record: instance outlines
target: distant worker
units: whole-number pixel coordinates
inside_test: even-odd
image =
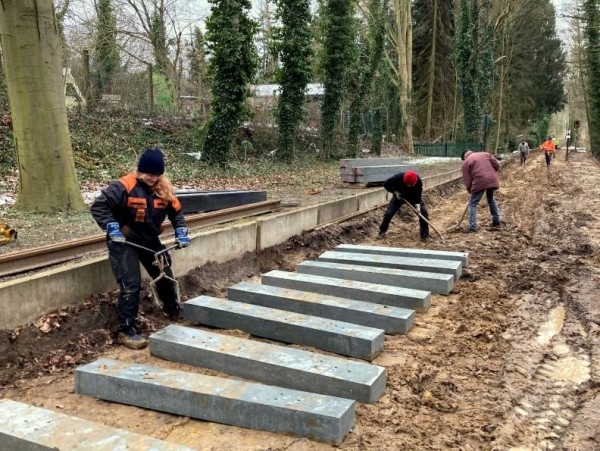
[[[530,149],[528,144],[526,141],[522,140],[518,146],[518,150],[520,154],[520,164],[523,165],[526,163],[527,157],[529,155]]]
[[[153,265],[154,255],[149,252],[124,244],[128,241],[156,251],[165,249],[158,237],[162,230],[162,224],[167,216],[175,229],[175,238],[180,247],[188,246],[190,241],[180,203],[174,193],[171,183],[164,175],[164,156],[159,148],[146,148],[138,161],[137,169],[109,185],[94,202],[90,210],[97,224],[106,232],[110,266],[120,288],[117,308],[118,312],[117,342],[131,349],[141,349],[147,346],[148,340],[138,335],[136,320],[140,304],[141,281],[140,262],[151,278],[159,277],[160,269]],[[156,291],[162,303],[164,313],[173,318],[178,315],[180,308],[177,302],[176,285],[165,277],[156,282]],[[168,277],[173,277],[171,268],[167,267],[164,272]]]
[[[393,195],[387,208],[379,229],[379,237],[384,237],[391,221],[394,216],[406,202],[410,203],[425,219],[428,219],[428,211],[422,199],[423,185],[422,181],[415,171],[410,170],[406,172],[401,172],[391,177],[384,182],[384,188]],[[422,241],[426,241],[429,237],[429,224],[419,216],[420,236]]]
[[[474,152],[470,150],[465,150],[460,157],[463,161],[462,167],[463,181],[470,195],[469,206],[469,226],[466,232],[477,232],[478,228],[477,217],[477,207],[485,193],[487,199],[489,210],[492,217],[492,227],[499,227],[501,222],[499,209],[493,193],[498,189],[500,184],[498,173],[500,167],[498,161],[494,156],[487,152]]]
[[[545,155],[546,167],[549,168],[552,159],[555,154],[555,146],[554,142],[551,137],[552,136],[548,136],[546,141],[540,146],[540,150],[544,152]]]

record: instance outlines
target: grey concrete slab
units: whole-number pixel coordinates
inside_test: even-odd
[[[296,271],[301,274],[307,274],[366,282],[371,283],[423,290],[438,294],[447,295],[452,290],[454,283],[454,278],[452,274],[445,274],[389,268],[384,268],[372,266],[366,266],[318,261],[305,261],[296,266]]]
[[[345,279],[317,276],[274,270],[262,275],[261,280],[263,284],[268,285],[313,292],[325,295],[344,297],[369,302],[410,309],[422,312],[427,311],[431,304],[431,293],[427,291],[396,287]]]
[[[183,416],[253,429],[296,434],[303,437],[311,437],[328,443],[339,444],[354,425],[355,402],[351,400],[260,384],[233,380],[133,363],[129,363],[104,358],[75,369],[75,393]]]
[[[281,346],[175,325],[171,325],[149,336],[149,346],[151,355],[196,366],[209,368],[248,379],[289,388],[356,400],[367,403],[376,402],[385,390],[386,373],[384,368],[367,363]]]
[[[405,159],[397,158],[359,158],[355,159],[340,159],[340,168],[349,168],[371,166],[403,166],[404,170],[411,170],[418,171],[418,166],[413,164],[407,163]]]
[[[180,202],[183,213],[187,214],[189,213],[204,212],[230,208],[253,203],[262,202],[267,200],[267,195],[266,191],[228,190],[213,190],[209,191],[193,190],[176,191],[175,194]]]
[[[95,450],[100,451],[148,450],[161,451],[193,451],[185,446],[163,441],[150,437],[45,409],[10,400],[5,399],[0,401],[0,449],[10,451],[18,450],[24,451],[58,450],[83,451]]]
[[[335,249],[336,251],[345,252],[371,254],[386,255],[400,257],[425,258],[430,258],[440,260],[462,261],[463,267],[467,267],[469,263],[469,252],[460,252],[442,251],[426,249],[408,248],[402,248],[379,246],[358,245],[348,244],[340,244]]]
[[[183,306],[183,317],[187,320],[225,329],[238,329],[256,336],[268,338],[284,342],[309,346],[343,355],[372,360],[384,349],[384,330],[334,320],[224,299],[206,296],[200,296],[185,302]]]
[[[436,273],[449,274],[453,275],[456,280],[462,275],[462,264],[460,261],[442,260],[423,258],[400,257],[384,255],[331,251],[326,251],[317,258],[321,261],[369,266],[410,270]]]
[[[415,170],[411,167],[406,165],[382,165],[376,166],[355,167],[354,170],[356,178],[356,182],[372,184],[371,183],[385,182],[389,178],[400,172],[405,172],[409,170]]]
[[[247,282],[242,282],[228,288],[228,298],[232,300],[281,309],[294,312],[334,319],[381,329],[390,334],[405,334],[414,326],[415,316],[414,310],[349,299],[309,292]]]

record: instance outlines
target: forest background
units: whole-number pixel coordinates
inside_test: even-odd
[[[552,115],[569,107],[556,130],[578,129],[581,142],[588,138],[594,151],[595,135],[585,133],[597,115],[596,65],[598,2],[594,0],[561,2],[562,16],[557,16],[552,0],[416,0],[408,3],[400,0],[210,0],[204,3],[181,0],[4,0],[0,16],[1,61],[0,82],[0,174],[18,179],[17,209],[41,212],[83,209],[79,180],[109,181],[130,168],[143,146],[157,145],[166,151],[174,181],[206,177],[211,174],[247,175],[259,171],[308,171],[315,165],[335,165],[338,158],[381,154],[384,147],[412,154],[425,144],[465,144],[498,153],[514,150],[516,140],[527,139],[533,147],[550,132]],[[557,19],[566,33],[566,45],[562,45],[557,32]],[[23,49],[37,46],[39,51],[28,54]],[[51,71],[43,71],[44,61],[50,61]]]

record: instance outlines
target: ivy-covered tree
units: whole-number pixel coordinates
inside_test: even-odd
[[[200,85],[205,82],[207,69],[206,54],[207,52],[205,39],[201,29],[196,26],[194,28],[189,50],[187,56],[189,63],[189,79],[195,84]]]
[[[545,116],[562,110],[566,100],[563,86],[566,67],[565,55],[561,46],[561,42],[556,33],[555,10],[551,0],[530,0],[514,13],[508,22],[510,39],[509,44],[511,51],[510,67],[508,71],[506,86],[507,105],[510,112],[509,119],[513,127],[519,130],[527,130],[531,125]]]
[[[384,13],[388,7],[388,0],[368,0],[366,17],[368,34],[360,47],[360,54],[356,61],[358,66],[354,72],[356,89],[350,105],[350,122],[348,136],[348,156],[352,158],[358,155],[358,150],[361,120],[366,108],[366,100],[372,89],[373,83],[382,59],[385,44],[386,32]]]
[[[118,70],[120,65],[119,51],[117,45],[116,36],[117,32],[116,27],[116,17],[111,0],[98,0],[96,5],[97,21],[92,70],[92,75],[94,94],[94,99],[98,100],[105,91],[110,88],[115,74]]]
[[[169,82],[173,82],[175,69],[174,71],[173,63],[169,58],[169,47],[165,19],[165,15],[168,14],[164,7],[161,5],[157,5],[154,9],[149,22],[149,37],[154,51],[155,67],[159,74],[166,78]]]
[[[479,142],[481,137],[483,112],[488,112],[489,95],[492,89],[493,56],[491,27],[490,23],[491,17],[489,0],[484,1],[480,4],[479,0],[460,0],[459,8],[460,12],[459,24],[456,35],[455,54],[461,102],[464,113],[464,134],[467,141],[474,142]]]
[[[294,155],[297,129],[303,118],[306,86],[311,81],[311,73],[310,60],[312,55],[311,42],[312,35],[310,27],[311,19],[309,0],[275,0],[278,8],[276,14],[281,23],[281,27],[276,34],[276,46],[282,66],[276,74],[276,79],[280,86],[281,92],[278,102],[276,119],[278,124],[278,157],[285,160],[290,160]]]
[[[355,0],[327,0],[321,12],[321,18],[323,22],[323,59],[322,63],[323,83],[325,92],[321,108],[321,137],[323,152],[323,158],[333,158],[337,153],[335,134],[344,97],[347,87],[347,75],[355,57],[355,21],[354,17],[355,5]]]
[[[589,130],[591,151],[596,155],[600,155],[600,14],[599,5],[597,0],[585,0],[583,4],[583,8],[585,24],[584,29],[584,34],[586,41],[586,56],[589,111],[589,122],[588,126]]]
[[[248,15],[252,3],[248,0],[209,0],[212,5],[211,14],[206,23],[207,32],[206,36],[211,56],[209,69],[212,77],[212,113],[207,125],[206,135],[203,144],[203,152],[206,159],[213,164],[226,167],[235,132],[247,113],[246,100],[249,95],[248,85],[252,80],[256,70],[258,60],[253,40],[257,25]]]
[[[495,37],[493,31],[491,0],[483,0],[480,8],[473,11],[479,11],[479,20],[476,28],[482,31],[481,36],[476,36],[480,39],[478,44],[479,56],[477,59],[479,78],[479,93],[483,112],[490,112],[490,97],[495,81],[494,65]]]

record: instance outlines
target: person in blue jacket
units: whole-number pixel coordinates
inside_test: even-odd
[[[132,349],[141,349],[147,346],[147,340],[138,334],[136,322],[139,308],[141,287],[141,277],[140,262],[151,278],[156,278],[161,271],[153,264],[154,257],[152,253],[125,244],[125,240],[156,251],[165,249],[159,238],[164,220],[168,217],[175,231],[175,238],[180,247],[188,246],[190,241],[180,203],[174,193],[172,185],[164,175],[164,157],[161,149],[149,147],[144,150],[138,161],[137,169],[108,185],[95,200],[90,210],[98,225],[106,232],[110,266],[120,288],[117,307],[118,311],[117,342]],[[163,305],[163,311],[173,319],[178,316],[180,308],[177,302],[177,295],[175,283],[163,277],[156,285],[157,294]],[[174,277],[169,266],[164,272],[170,277]]]

